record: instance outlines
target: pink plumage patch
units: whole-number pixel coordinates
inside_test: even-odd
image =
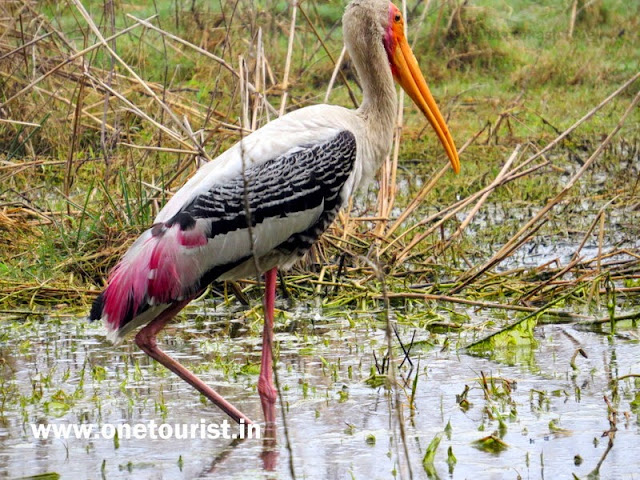
[[[104,296],[103,318],[109,330],[114,331],[120,329],[124,323],[139,313],[139,309],[145,306],[172,302],[192,293],[199,275],[193,258],[187,250],[207,244],[207,238],[202,231],[195,229],[184,231],[176,224],[169,228],[159,224],[148,230],[134,243],[111,273]]]
[[[193,230],[189,231],[182,231],[182,230],[178,232],[177,237],[181,245],[186,247],[190,247],[203,246],[207,244],[207,239],[205,235],[198,231]]]

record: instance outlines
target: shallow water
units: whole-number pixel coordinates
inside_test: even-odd
[[[405,364],[398,372],[398,383],[408,385],[395,396],[383,387],[371,387],[365,381],[374,363],[373,350],[380,361],[386,346],[385,325],[379,313],[338,312],[321,316],[319,311],[299,309],[278,318],[279,370],[293,468],[281,417],[278,422],[277,447],[272,448],[264,440],[154,439],[101,439],[35,440],[28,423],[60,424],[70,422],[132,424],[137,422],[178,423],[220,422],[226,417],[214,406],[203,403],[192,388],[144,356],[129,341],[116,348],[106,342],[102,328],[76,319],[25,322],[5,321],[0,351],[2,359],[1,380],[0,476],[14,478],[56,471],[63,478],[283,478],[309,478],[393,478],[426,477],[422,462],[427,446],[437,434],[443,435],[434,460],[435,475],[444,478],[500,479],[507,478],[570,478],[572,473],[583,479],[593,471],[608,445],[602,434],[610,428],[605,394],[618,412],[614,446],[600,467],[600,478],[640,478],[640,408],[630,403],[640,399],[640,379],[631,378],[618,382],[617,396],[612,392],[612,378],[640,371],[639,329],[620,330],[616,336],[559,325],[540,326],[536,329],[537,345],[486,359],[455,351],[454,344],[467,344],[466,334],[449,333],[450,347],[446,349],[445,336],[417,330],[411,355],[415,368],[411,373]],[[169,328],[161,344],[253,419],[261,419],[260,404],[256,390],[260,319],[244,319],[242,312],[221,313],[220,308],[202,320],[187,319]],[[497,431],[508,447],[498,454],[476,448],[473,442]],[[486,399],[479,377],[494,377],[495,390]],[[418,376],[413,416],[407,406],[414,375]],[[397,331],[405,344],[409,345],[414,329],[400,324]],[[589,358],[577,357],[577,371],[569,365],[577,348],[582,347]],[[456,398],[467,386],[469,409],[462,409]],[[404,413],[404,440],[398,424],[398,400]],[[446,461],[449,447],[458,461],[451,468]],[[394,356],[401,361],[398,341],[394,339]],[[576,466],[575,455],[582,457],[582,463]]]

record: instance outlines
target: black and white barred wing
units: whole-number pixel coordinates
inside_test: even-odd
[[[207,249],[211,253],[212,262],[206,266],[215,268],[215,275],[209,273],[207,281],[219,277],[224,273],[221,268],[232,268],[252,256],[263,257],[274,251],[293,254],[307,249],[328,226],[346,198],[342,189],[352,173],[356,154],[356,144],[354,135],[345,129],[326,141],[317,144],[298,147],[286,154],[247,169],[243,173],[224,184],[214,185],[209,191],[197,197],[176,216],[185,226],[201,230],[207,239]]]

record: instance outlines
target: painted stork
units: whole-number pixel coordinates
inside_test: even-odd
[[[135,337],[136,344],[147,354],[189,383],[240,424],[252,421],[178,362],[158,348],[155,337],[179,311],[214,281],[233,280],[265,273],[265,319],[258,389],[266,422],[274,423],[276,394],[272,378],[272,351],[274,304],[277,268],[288,268],[305,254],[332,222],[354,191],[372,178],[390,151],[397,105],[394,77],[424,114],[437,134],[456,173],[460,166],[456,147],[405,37],[403,18],[398,8],[387,0],[353,0],[347,7],[343,17],[344,41],[363,88],[362,105],[354,111],[339,106],[319,105],[303,108],[284,115],[244,138],[213,161],[203,166],[170,200],[157,216],[154,224],[137,239],[110,274],[107,287],[94,302],[90,316],[92,320],[103,319],[111,341],[119,342],[126,334],[143,325]]]

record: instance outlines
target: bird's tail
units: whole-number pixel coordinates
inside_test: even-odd
[[[186,289],[184,274],[179,257],[180,251],[184,244],[183,236],[178,224],[168,228],[162,224],[158,224],[145,232],[130,248],[110,274],[107,287],[94,301],[90,314],[90,320],[102,319],[108,331],[108,338],[114,342],[118,341],[133,328],[152,319],[155,315],[140,317],[149,310],[164,310],[171,302],[182,299]]]

